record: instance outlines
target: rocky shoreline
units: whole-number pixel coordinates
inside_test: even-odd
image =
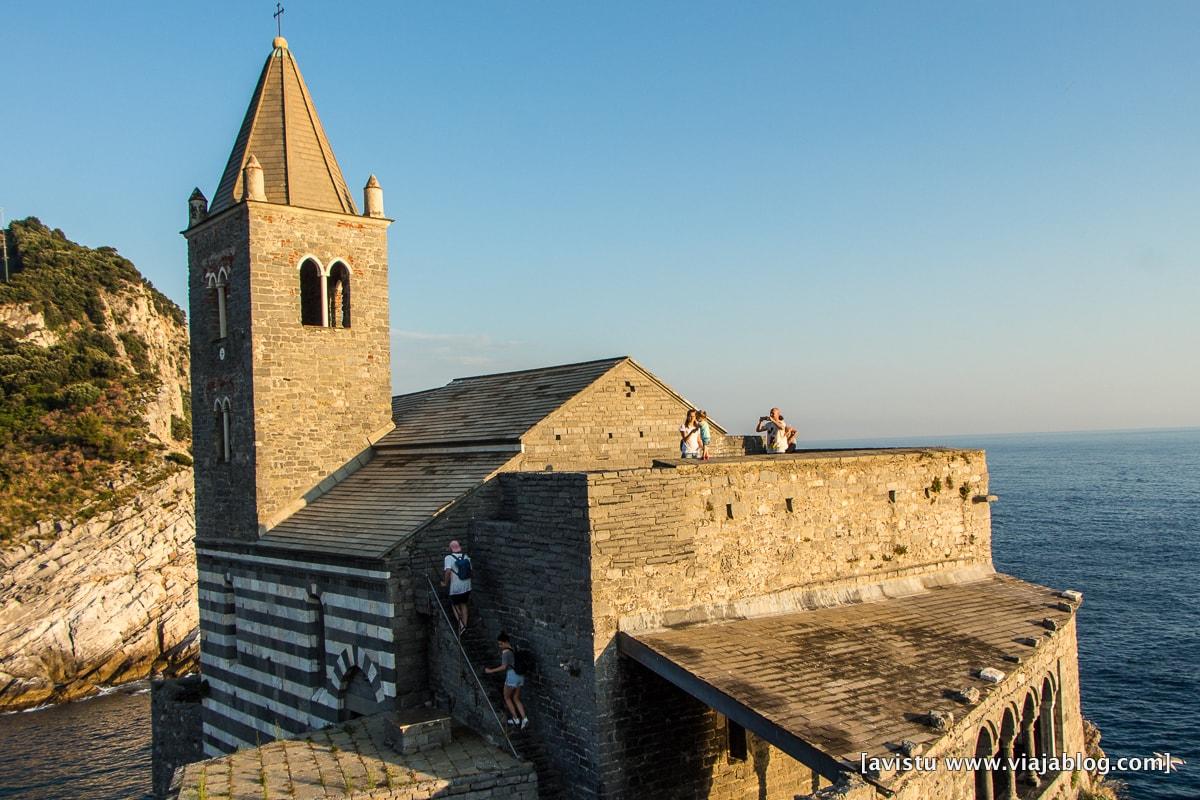
[[[60,523],[28,531],[22,542],[0,553],[0,712],[84,698],[111,686],[153,676],[182,675],[196,668],[198,658],[197,601],[195,581],[193,480],[191,469],[181,469],[136,495],[131,502],[78,524]]]

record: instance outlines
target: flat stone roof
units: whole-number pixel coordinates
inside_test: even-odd
[[[390,725],[387,714],[379,714],[308,734],[305,738],[278,741],[184,767],[178,800],[303,800],[352,796],[362,798],[422,798],[466,794],[502,786],[536,782],[534,767],[489,744],[464,728],[455,728],[451,742],[410,755],[401,755],[385,743]]]
[[[908,596],[782,615],[619,635],[620,651],[831,779],[839,772],[859,770],[861,755],[890,756],[903,739],[928,747],[944,734],[926,724],[926,714],[937,709],[961,717],[967,707],[953,696],[957,690],[975,686],[984,698],[998,688],[1007,690],[1015,664],[1004,656],[1029,657],[1034,648],[1021,640],[1053,634],[1041,622],[1048,617],[1063,625],[1074,613],[1060,610],[1058,592],[996,573],[983,580],[939,587]],[[1007,674],[998,686],[978,678],[979,671],[990,666]],[[887,789],[887,778],[873,781]]]

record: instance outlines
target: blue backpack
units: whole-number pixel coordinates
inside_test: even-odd
[[[457,577],[463,581],[470,580],[472,574],[471,561],[469,557],[464,554],[452,554],[455,560],[455,569],[452,570]]]

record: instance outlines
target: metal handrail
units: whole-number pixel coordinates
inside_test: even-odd
[[[454,628],[438,593],[431,580],[426,576],[427,583],[430,589],[432,597],[448,627],[461,654],[496,722],[509,749],[515,758],[520,758],[508,735],[507,731],[490,698],[485,687],[470,660],[459,635],[455,633]]]

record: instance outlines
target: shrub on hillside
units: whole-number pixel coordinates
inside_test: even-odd
[[[161,446],[151,440],[143,414],[145,401],[159,385],[146,340],[134,332],[119,332],[119,342],[112,337],[108,323],[110,314],[101,291],[113,294],[145,285],[160,313],[182,326],[184,313],[145,281],[131,263],[111,248],[90,249],[70,242],[60,230],[52,231],[35,218],[12,223],[8,233],[13,281],[0,285],[0,305],[23,304],[42,315],[58,342],[49,348],[18,338],[20,333],[0,323],[0,540],[38,521],[94,514],[108,502],[118,502],[122,495],[110,487],[162,472]],[[177,426],[172,420],[172,434],[178,441],[190,439],[190,426]],[[168,466],[176,469],[183,461],[170,458]]]

